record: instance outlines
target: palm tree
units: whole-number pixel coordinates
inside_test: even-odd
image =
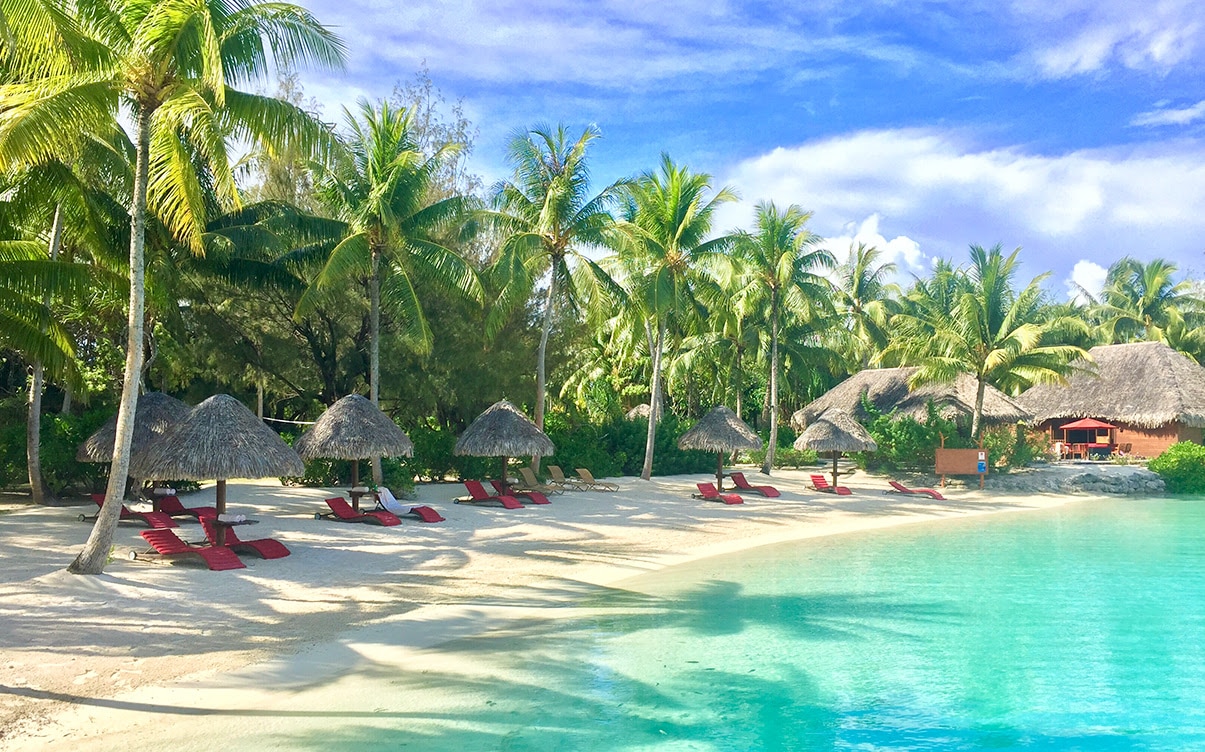
[[[716,209],[723,203],[736,199],[736,195],[727,187],[713,193],[710,176],[676,165],[667,154],[663,154],[660,170],[646,172],[628,187],[627,205],[615,241],[619,249],[613,263],[621,270],[635,309],[643,316],[651,361],[650,412],[645,454],[641,477],[646,480],[651,478],[655,436],[661,392],[663,358],[667,333],[671,325],[687,325],[689,319],[699,314],[704,303],[718,299],[718,285],[705,273],[726,266],[729,260],[724,253],[736,239],[730,235],[708,239]]]
[[[538,279],[548,274],[541,335],[537,353],[534,421],[542,430],[546,408],[546,351],[560,294],[575,308],[587,300],[596,301],[619,293],[608,274],[582,251],[605,246],[613,218],[609,211],[625,181],[613,183],[594,196],[590,194],[587,146],[601,134],[594,126],[586,127],[576,141],[570,142],[566,128],[561,124],[554,129],[540,125],[514,135],[509,146],[509,160],[514,169],[513,179],[494,186],[493,210],[484,215],[504,238],[491,272],[499,296],[486,321],[487,336],[493,336],[517,307],[529,300]]]
[[[759,202],[756,206],[756,232],[740,234],[736,247],[738,259],[749,273],[750,284],[759,294],[770,333],[768,376],[768,394],[770,435],[761,473],[771,474],[777,442],[779,405],[778,400],[780,367],[779,338],[786,317],[795,317],[806,320],[831,307],[832,288],[830,283],[813,270],[831,268],[836,264],[833,256],[815,243],[819,239],[805,227],[812,215],[794,204],[782,211],[772,202]]]
[[[1102,335],[1109,343],[1120,343],[1138,340],[1165,341],[1165,332],[1177,315],[1194,306],[1191,283],[1187,281],[1175,282],[1173,278],[1178,267],[1164,259],[1154,259],[1145,263],[1131,257],[1124,257],[1109,267],[1099,304],[1091,312],[1099,320]]]
[[[1087,355],[1079,346],[1064,344],[1068,332],[1085,327],[1082,322],[1045,315],[1040,284],[1049,274],[1037,276],[1020,293],[1014,289],[1013,280],[1019,248],[1006,257],[999,244],[988,251],[974,244],[970,249],[971,263],[968,269],[942,273],[942,279],[928,291],[937,291],[943,297],[917,300],[914,309],[902,315],[905,336],[901,344],[907,359],[920,367],[911,379],[911,385],[954,380],[962,372],[974,376],[977,388],[971,431],[975,438],[980,434],[985,387],[989,384],[1014,395],[1034,384],[1061,381],[1072,369],[1072,362]]]
[[[115,446],[104,507],[85,546],[68,570],[78,573],[101,573],[108,556],[123,494],[143,360],[144,254],[148,199],[167,230],[200,253],[207,185],[224,204],[239,204],[226,142],[231,138],[270,143],[295,139],[316,145],[324,139],[326,129],[299,108],[271,98],[242,92],[227,85],[262,79],[272,61],[284,68],[311,63],[337,67],[343,63],[343,45],[303,8],[285,3],[246,2],[233,5],[217,0],[166,0],[150,3],[127,0],[90,3],[79,14],[58,13],[39,40],[38,52],[58,62],[60,49],[69,51],[70,67],[0,86],[0,168],[43,162],[70,154],[81,133],[100,134],[116,130],[124,106],[134,122],[135,167],[130,211],[129,296],[127,355]],[[22,24],[27,18],[9,17],[9,25]],[[197,164],[208,165],[204,178],[198,173]]]
[[[888,262],[876,265],[881,255],[877,247],[851,243],[848,257],[837,269],[835,295],[838,307],[846,319],[847,327],[838,332],[845,335],[845,349],[851,357],[851,365],[864,369],[870,366],[889,345],[888,321],[899,309],[896,298],[899,294],[898,286],[888,280],[896,272],[896,264]]]

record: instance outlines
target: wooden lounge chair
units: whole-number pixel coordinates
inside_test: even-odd
[[[287,557],[291,552],[283,543],[271,538],[248,540],[242,540],[237,536],[233,527],[228,527],[225,531],[225,547],[235,551],[244,550],[252,552],[264,559],[275,559]],[[217,533],[216,518],[200,517],[200,521],[208,540],[213,546],[217,547]]]
[[[779,491],[773,487],[768,485],[753,486],[748,481],[742,472],[730,472],[729,476],[735,485],[737,494],[743,491],[750,491],[759,493],[763,496],[772,498],[776,498],[781,495]]]
[[[743,504],[743,500],[738,494],[727,494],[719,492],[713,483],[697,483],[696,485],[699,491],[697,494],[692,494],[692,497],[710,501],[718,501],[728,505]]]
[[[853,495],[849,488],[841,486],[831,486],[824,475],[812,474],[810,476],[813,489],[817,491],[829,493],[833,493],[837,495]]]
[[[119,519],[123,521],[140,520],[151,528],[174,528],[179,526],[168,514],[161,512],[140,512],[132,511],[122,504]],[[103,508],[104,500],[104,494],[91,494],[90,497],[98,508]],[[76,518],[80,521],[96,520],[96,515],[89,516],[81,514]]]
[[[565,476],[561,468],[555,465],[549,465],[547,468],[552,482],[558,485],[565,490],[584,491],[589,489],[587,485],[581,478],[573,478]]]
[[[509,509],[523,508],[523,504],[515,497],[507,494],[491,495],[487,492],[480,481],[464,481],[464,485],[469,492],[470,496],[454,499],[455,503],[466,503],[470,504],[483,503],[495,503]]]
[[[158,498],[159,511],[172,517],[183,516],[190,516],[197,519],[208,518],[216,518],[218,513],[216,507],[211,506],[185,507],[175,495],[169,495]]]
[[[616,484],[604,481],[599,481],[594,478],[590,470],[586,468],[576,468],[579,477],[587,487],[587,490],[595,490],[611,492],[617,492],[620,487]]]
[[[341,497],[327,498],[325,502],[330,508],[332,512],[324,513],[315,513],[315,519],[325,518],[345,522],[371,522],[385,526],[395,526],[401,524],[401,520],[395,515],[387,511],[356,512],[346,500]]]
[[[547,494],[559,494],[564,492],[564,487],[550,484],[541,483],[535,475],[531,468],[527,467],[522,467],[518,470],[523,481],[522,490],[528,490],[537,491]]]
[[[203,546],[193,546],[180,539],[171,529],[152,529],[140,531],[140,535],[150,544],[155,554],[167,558],[183,555],[195,555],[201,557],[210,570],[221,571],[245,568],[245,565],[229,547]],[[135,560],[138,556],[137,552],[131,552],[130,558]]]
[[[935,489],[927,488],[909,488],[898,482],[893,480],[888,482],[893,490],[887,493],[898,493],[908,495],[913,495],[918,494],[927,495],[936,500],[946,500],[944,496]]]
[[[551,503],[545,495],[537,491],[521,490],[512,487],[503,481],[497,480],[491,480],[490,482],[498,495],[508,495],[516,497],[526,497],[533,504],[542,505]]]

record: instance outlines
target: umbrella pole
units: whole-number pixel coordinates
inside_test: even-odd
[[[835,490],[837,486],[838,470],[838,460],[840,453],[835,451],[831,454],[833,454],[832,484]]]
[[[359,512],[359,496],[355,489],[359,486],[358,477],[358,459],[351,460],[351,491],[349,492],[352,498],[354,511]]]
[[[502,457],[501,460],[500,475],[499,480],[504,484],[502,485],[507,485],[507,477],[508,457]]]
[[[219,518],[226,513],[226,479],[218,479],[216,487],[216,502],[215,504]],[[216,537],[215,546],[225,546],[226,529],[222,524],[215,525],[216,531]]]
[[[717,489],[721,491],[723,490],[723,452],[719,452],[717,455],[717,468],[716,473],[717,485]]]

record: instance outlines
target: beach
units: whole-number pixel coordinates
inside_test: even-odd
[[[619,480],[619,493],[569,492],[552,497],[552,504],[515,510],[450,503],[464,488],[456,484],[420,484],[416,503],[431,504],[448,520],[428,525],[409,518],[394,528],[313,519],[333,490],[283,487],[274,481],[229,483],[229,509],[261,522],[239,531],[243,538],[273,537],[287,544],[293,555],[268,562],[244,555],[248,569],[213,573],[196,564],[126,559],[128,550],[145,550],[137,523],[120,523],[113,558],[103,577],[72,576],[63,570],[82,546],[92,525],[75,519],[86,507],[5,506],[0,528],[0,750],[97,749],[123,743],[142,746],[191,739],[202,749],[215,715],[260,724],[314,711],[308,703],[332,703],[340,683],[363,667],[420,670],[430,658],[422,649],[455,639],[573,613],[579,603],[636,576],[693,560],[768,544],[939,519],[1040,509],[1092,498],[1086,495],[1016,495],[960,489],[947,492],[948,501],[886,493],[886,479],[858,472],[841,479],[855,493],[838,497],[807,490],[807,471],[785,470],[768,479],[748,471],[752,483],[771,482],[784,493],[777,500],[746,494],[744,504],[731,506],[690,498],[701,475]],[[181,499],[189,506],[213,503],[213,484]],[[203,538],[199,524],[180,520],[180,535],[191,542]],[[360,706],[343,712],[385,712]]]

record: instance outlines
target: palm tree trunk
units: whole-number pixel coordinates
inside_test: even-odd
[[[776,297],[772,303],[771,322],[771,358],[769,380],[769,390],[770,400],[769,415],[770,431],[766,454],[761,471],[763,474],[770,475],[772,470],[776,452],[778,425],[778,372],[779,368],[778,355],[778,302]]]
[[[542,431],[544,426],[546,399],[546,360],[547,344],[549,339],[553,321],[553,309],[557,277],[554,265],[548,288],[540,343],[538,348],[537,361],[537,398],[534,411],[534,422]]]
[[[115,437],[114,452],[107,485],[104,504],[82,551],[67,570],[77,574],[101,574],[108,559],[114,534],[119,517],[129,468],[130,453],[142,366],[143,354],[145,281],[144,258],[150,128],[154,107],[143,104],[138,109],[136,141],[136,167],[134,183],[134,200],[131,212],[130,272],[127,355]]]
[[[985,395],[986,381],[981,376],[978,380],[975,408],[973,415],[972,432],[972,438],[978,438],[980,431],[982,421],[983,405]]]
[[[62,415],[66,415],[70,414],[72,407],[72,391],[69,384],[63,384],[63,398],[60,413]]]
[[[381,252],[379,247],[374,244],[371,250],[371,269],[369,281],[370,307],[370,402],[379,408],[380,353],[380,272]],[[375,456],[371,458],[371,469],[374,486],[380,487],[383,478],[380,457]]]
[[[44,367],[40,360],[35,360],[32,367],[27,424],[27,462],[32,501],[36,504],[41,505],[46,503],[46,490],[41,470],[40,459],[40,423],[42,411]],[[52,224],[49,246],[49,256],[51,261],[56,261],[61,244],[62,228],[61,203],[56,208]],[[43,298],[44,305],[48,308],[50,304],[50,297],[47,293]]]
[[[649,422],[646,440],[646,448],[641,478],[650,481],[653,461],[657,420],[659,416],[662,354],[666,329],[666,322],[662,321],[659,326],[656,344],[653,352],[652,375]]]

